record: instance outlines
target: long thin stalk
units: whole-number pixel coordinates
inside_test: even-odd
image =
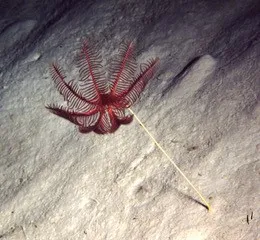
[[[155,144],[161,151],[166,157],[173,165],[184,178],[195,191],[196,192],[207,207],[210,212],[211,208],[209,204],[199,191],[191,182],[185,175],[172,159],[170,157],[166,152],[160,145],[157,141],[151,134],[149,131],[137,116],[133,111],[133,110],[129,108],[129,111],[133,114],[136,119],[146,132]]]

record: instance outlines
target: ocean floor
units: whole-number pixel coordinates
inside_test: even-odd
[[[0,239],[7,240],[169,240],[260,240],[260,35],[260,2],[256,0],[206,1],[199,0],[175,1],[121,0],[97,1],[69,0],[37,1],[5,0],[0,3],[0,209]],[[77,54],[84,38],[98,45],[102,56],[104,70],[108,70],[110,63],[123,41],[136,41],[136,56],[139,64],[157,56],[160,60],[160,66],[154,78],[149,82],[137,103],[131,108],[166,152],[211,205],[212,210],[208,211],[200,197],[151,140],[148,135],[135,119],[131,124],[122,126],[114,133],[102,135],[93,133],[83,134],[71,123],[50,113],[44,106],[50,103],[63,103],[63,98],[56,89],[50,75],[49,66],[53,61],[63,68],[68,80],[78,80]]]

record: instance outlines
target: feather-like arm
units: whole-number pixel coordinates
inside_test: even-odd
[[[85,41],[78,56],[78,64],[80,76],[79,82],[80,84],[80,88],[85,98],[86,98],[92,102],[98,104],[101,102],[101,94],[104,94],[108,92],[108,85],[105,79],[105,74],[102,69],[102,59],[100,55],[99,51],[97,51],[95,47],[91,45],[86,41]]]
[[[113,109],[113,113],[117,119],[117,121],[121,124],[127,124],[131,123],[133,119],[133,115],[125,115],[125,110],[114,108]]]
[[[50,69],[51,67],[51,76],[54,82],[57,89],[67,102],[69,107],[74,108],[81,111],[88,111],[92,108],[94,107],[93,103],[84,98],[77,85],[77,84],[72,81],[71,81],[67,83],[65,80],[66,77],[63,72],[61,68],[56,64],[52,63]]]
[[[95,129],[96,127],[96,125],[92,125],[94,126],[87,127],[79,126],[79,128],[78,128],[80,133],[85,133],[83,134],[89,133]]]
[[[122,97],[122,103],[121,101],[122,107],[123,107],[127,108],[134,104],[135,102],[139,97],[141,93],[144,89],[149,80],[153,78],[156,71],[158,67],[159,59],[160,58],[156,58],[151,60],[146,64],[141,65],[141,72],[130,87],[122,93],[120,97]]]
[[[119,123],[125,125],[130,124],[133,120],[133,115],[130,115],[126,116],[124,118],[120,119],[118,119]]]
[[[119,53],[116,57],[115,60],[112,61],[110,70],[111,74],[111,95],[114,96],[119,96],[122,92],[123,91],[130,86],[134,79],[134,75],[136,70],[136,62],[134,54],[134,42],[130,42],[129,44],[125,43],[120,46]]]
[[[99,115],[100,115],[98,110],[96,109],[89,110],[88,112],[79,112],[72,110],[69,108],[55,104],[50,105],[46,106],[47,109],[54,114],[63,118],[77,125],[82,125],[80,126],[88,127],[95,124],[97,122]]]

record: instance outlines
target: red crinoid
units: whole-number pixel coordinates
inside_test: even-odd
[[[147,63],[140,66],[141,71],[139,75],[135,76],[137,65],[135,58],[134,47],[134,42],[122,44],[116,57],[111,63],[110,76],[107,80],[101,64],[102,60],[99,51],[87,41],[85,41],[78,56],[79,78],[79,83],[72,80],[68,82],[65,81],[66,76],[58,65],[54,64],[51,65],[51,76],[59,92],[64,96],[67,106],[63,106],[55,104],[46,106],[51,112],[70,121],[79,126],[80,133],[87,133],[93,131],[99,134],[112,133],[116,131],[121,124],[129,124],[133,119],[133,115],[125,115],[125,109],[133,105],[136,101],[148,82],[154,75],[158,65],[158,58],[152,59]]]

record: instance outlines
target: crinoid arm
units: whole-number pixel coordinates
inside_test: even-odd
[[[93,109],[87,112],[78,112],[67,107],[55,104],[50,105],[46,106],[47,109],[54,114],[63,118],[75,124],[80,126],[87,127],[95,125],[97,122],[100,114],[99,113],[97,109]]]
[[[93,131],[98,134],[102,134],[111,133],[115,132],[119,127],[120,125],[115,117],[115,116],[111,110],[105,110],[101,115],[98,122],[96,127]]]
[[[123,117],[125,118],[119,119],[118,118],[119,123],[123,125],[125,125],[130,124],[133,120],[133,115],[129,115],[127,116]]]
[[[113,109],[113,113],[115,116],[115,117],[119,123],[119,124],[123,124],[125,125],[131,123],[133,120],[133,115],[127,115],[125,114],[125,110],[118,109],[114,108],[116,109]]]
[[[123,107],[127,108],[134,104],[139,97],[142,92],[147,84],[149,80],[153,78],[158,67],[159,62],[159,58],[155,58],[157,59],[151,59],[148,63],[144,64],[141,65],[141,71],[140,73],[137,77],[134,82],[128,89],[123,92],[121,97],[122,107]]]
[[[111,76],[110,77],[111,92],[111,96],[116,97],[120,96],[132,83],[134,81],[134,77],[137,65],[136,63],[135,54],[135,45],[133,41],[132,42],[124,43],[120,46],[119,53],[119,54],[115,56],[115,57],[111,64],[110,71]]]
[[[96,125],[92,125],[94,126],[85,127],[83,126],[79,126],[79,128],[78,128],[80,133],[86,134],[92,132],[96,127]]]
[[[79,111],[89,111],[89,110],[94,108],[94,107],[93,103],[84,98],[78,86],[75,82],[71,81],[67,83],[65,80],[66,76],[64,75],[63,71],[57,64],[53,63],[52,63],[50,68],[51,76],[54,82],[57,89],[67,102],[69,108],[73,108]]]
[[[94,45],[89,43],[88,41],[84,41],[83,45],[79,53],[77,58],[80,77],[79,80],[79,85],[82,92],[83,96],[91,102],[98,105],[101,101],[101,95],[107,94],[109,90],[108,88],[108,84],[105,78],[105,74],[102,68],[102,59],[100,53]]]

